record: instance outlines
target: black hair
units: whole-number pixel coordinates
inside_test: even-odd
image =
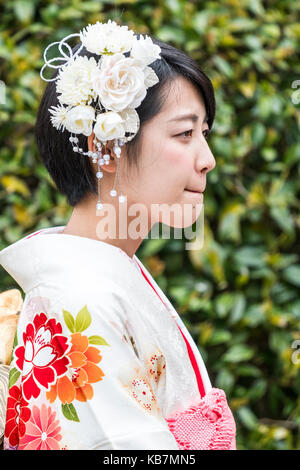
[[[89,157],[73,151],[69,138],[71,134],[66,129],[62,131],[55,128],[51,123],[48,108],[59,104],[56,88],[56,80],[47,84],[39,106],[35,128],[35,136],[39,153],[44,164],[60,192],[66,196],[69,205],[74,206],[80,202],[89,192],[97,194],[97,180]],[[183,77],[192,83],[199,92],[205,104],[209,129],[211,129],[215,115],[215,101],[213,85],[207,75],[200,67],[197,62],[184,52],[159,40],[150,34],[146,34],[152,39],[153,43],[159,45],[161,49],[160,55],[161,59],[156,60],[149,65],[155,72],[159,79],[158,83],[147,89],[147,95],[140,105],[136,110],[140,120],[140,129],[132,140],[126,143],[127,162],[130,168],[133,164],[138,168],[138,158],[141,149],[143,124],[151,119],[160,112],[171,84],[177,77]],[[78,133],[78,147],[82,148],[84,152],[88,151],[87,137]],[[89,52],[83,47],[78,56],[94,57],[98,62],[99,56]],[[78,43],[72,50],[74,54],[82,43]],[[59,72],[57,68],[51,78],[55,77]],[[130,52],[123,54],[128,57]],[[141,33],[137,33],[138,38]]]

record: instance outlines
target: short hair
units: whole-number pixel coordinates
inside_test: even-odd
[[[42,161],[60,192],[66,196],[69,205],[74,206],[80,202],[89,192],[97,194],[97,181],[89,157],[78,153],[74,154],[72,145],[69,139],[71,134],[66,128],[63,132],[54,127],[50,120],[50,114],[48,110],[51,106],[57,106],[59,102],[56,90],[56,81],[50,81],[46,86],[38,109],[37,118],[34,130],[37,145]],[[126,143],[127,162],[130,168],[134,164],[138,169],[138,159],[141,149],[143,124],[150,120],[160,112],[165,101],[167,91],[174,80],[179,77],[183,77],[195,86],[204,102],[208,119],[207,122],[210,130],[215,116],[215,99],[213,86],[207,75],[200,67],[197,62],[184,52],[166,43],[159,40],[151,34],[146,34],[152,39],[153,43],[159,45],[161,49],[160,55],[161,59],[157,59],[149,65],[155,72],[159,79],[158,83],[148,88],[146,96],[137,109],[140,122],[140,128],[132,140]],[[88,151],[87,137],[78,133],[78,146],[82,148],[84,152]],[[83,47],[78,56],[94,57],[97,61],[100,57],[88,51]],[[74,54],[82,43],[78,43],[72,50]],[[53,72],[52,79],[59,73],[59,68]],[[124,56],[129,56],[130,52],[126,52]],[[138,33],[137,37],[146,35]]]

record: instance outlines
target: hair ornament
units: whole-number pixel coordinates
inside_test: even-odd
[[[96,22],[85,27],[79,33],[68,35],[60,41],[49,44],[44,52],[45,63],[40,72],[41,78],[46,81],[56,81],[56,88],[59,104],[49,108],[51,124],[59,131],[67,130],[71,133],[70,140],[74,151],[92,158],[94,163],[98,162],[98,170],[96,174],[99,183],[103,175],[99,166],[109,163],[109,154],[102,155],[102,145],[111,140],[115,143],[114,150],[117,157],[117,166],[121,151],[120,146],[133,139],[140,127],[139,116],[135,109],[139,106],[146,96],[148,88],[153,86],[160,80],[149,64],[160,58],[161,48],[153,42],[149,36],[142,36],[138,39],[134,32],[126,26],[120,26],[114,21],[108,20],[107,23]],[[78,134],[89,136],[94,132],[96,138],[94,142],[97,148],[96,152],[85,152],[78,145]],[[42,72],[46,66],[60,70],[54,79],[45,79]],[[66,40],[78,36],[81,41],[81,46],[74,54]],[[47,60],[47,52],[54,44],[59,44],[60,57]],[[84,47],[99,58],[78,55]],[[97,206],[98,210],[102,207],[99,196]],[[63,46],[68,49],[69,56],[63,50]],[[64,61],[59,65],[52,64],[58,61]],[[124,196],[120,195],[119,200],[124,202]],[[110,195],[117,195],[114,188]],[[127,57],[123,54],[127,52],[131,54]]]

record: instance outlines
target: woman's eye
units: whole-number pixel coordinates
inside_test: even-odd
[[[194,131],[193,130],[193,129],[192,129],[185,131],[177,135],[177,136],[192,137],[190,136],[185,135]],[[205,129],[207,130],[203,131],[205,138],[206,140],[209,134],[209,129]]]
[[[183,133],[179,134],[179,136],[189,137],[191,136],[188,136],[185,134],[193,132],[193,129],[189,129],[191,130],[184,131]]]

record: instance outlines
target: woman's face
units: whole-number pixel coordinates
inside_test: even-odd
[[[203,202],[203,195],[187,191],[192,190],[201,192],[205,190],[207,173],[215,167],[215,159],[208,145],[205,137],[209,128],[206,119],[206,111],[204,103],[196,88],[184,78],[177,78],[172,84],[168,96],[160,113],[143,125],[141,153],[138,160],[139,173],[135,168],[126,181],[122,180],[122,189],[127,198],[127,204],[137,203],[141,204],[146,208],[150,227],[157,222],[161,222],[172,227],[182,227],[189,226],[198,218]],[[187,209],[192,216],[183,219],[183,214]],[[181,117],[188,114],[194,114],[194,119]],[[120,164],[120,173],[122,179],[122,168]]]

